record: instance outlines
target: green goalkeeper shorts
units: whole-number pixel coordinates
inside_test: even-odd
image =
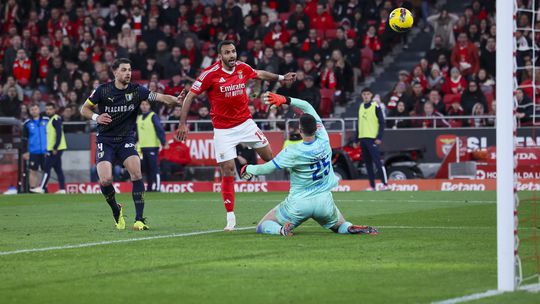
[[[334,227],[338,222],[340,213],[333,200],[332,192],[326,192],[307,199],[301,199],[291,200],[287,198],[276,207],[275,215],[281,225],[283,225],[287,222],[289,222],[295,227],[297,227],[307,220],[311,218],[318,222],[322,226],[327,229]]]

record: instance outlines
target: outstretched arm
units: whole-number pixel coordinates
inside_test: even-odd
[[[178,140],[183,141],[187,140],[187,129],[186,122],[190,107],[193,100],[198,94],[194,93],[190,90],[187,94],[187,96],[183,90],[179,97],[182,97],[183,100],[181,114],[176,137],[177,137]]]
[[[181,102],[184,98],[185,94],[183,90],[180,95],[177,97],[170,95],[163,94],[161,93],[151,92],[148,97],[149,101],[157,101],[162,103],[168,106],[172,106],[181,104]]]
[[[296,73],[288,73],[284,75],[280,75],[269,72],[262,70],[256,70],[257,76],[256,78],[260,80],[275,81],[294,81],[296,78]]]

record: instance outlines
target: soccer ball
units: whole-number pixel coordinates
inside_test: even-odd
[[[390,13],[389,18],[389,24],[390,28],[396,32],[400,33],[408,31],[412,26],[414,22],[414,19],[410,11],[404,8],[396,8]]]

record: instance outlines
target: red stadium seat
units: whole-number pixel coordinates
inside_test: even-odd
[[[325,33],[325,37],[327,40],[331,40],[336,38],[337,34],[337,29],[327,29]]]
[[[360,50],[361,59],[360,64],[360,68],[364,77],[369,75],[372,71],[374,59],[374,54],[372,50],[368,48],[364,48]]]
[[[324,117],[329,117],[330,115],[333,111],[333,102],[334,90],[326,89],[321,89],[320,92],[321,96],[321,100],[320,104],[319,109],[320,114]]]

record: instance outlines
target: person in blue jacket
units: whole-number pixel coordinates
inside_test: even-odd
[[[44,158],[47,151],[47,140],[46,129],[49,119],[47,116],[41,115],[39,105],[37,104],[32,104],[29,109],[30,118],[23,123],[23,136],[22,138],[24,143],[23,147],[26,147],[26,151],[23,155],[23,159],[29,162],[28,166],[29,170],[29,187],[33,188],[38,186],[38,170],[44,170]]]

